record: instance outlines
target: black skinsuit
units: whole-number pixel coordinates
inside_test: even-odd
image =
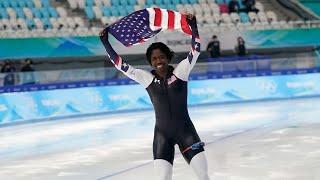
[[[168,161],[172,164],[174,159],[174,145],[178,143],[181,152],[192,145],[201,141],[192,123],[188,113],[187,104],[187,82],[179,79],[172,73],[174,68],[170,66],[168,75],[166,80],[158,76],[153,72],[155,76],[153,82],[147,87],[147,91],[153,104],[155,112],[156,119],[156,123],[154,133],[153,151],[154,159],[164,159]],[[189,151],[185,152],[183,155],[187,162],[190,163],[192,157],[198,153],[203,151],[203,146],[197,150]],[[168,81],[170,82],[170,78],[174,81],[169,84]]]

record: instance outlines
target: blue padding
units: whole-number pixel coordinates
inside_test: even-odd
[[[189,0],[190,5],[191,4],[193,4],[197,3],[197,0]]]
[[[92,7],[85,7],[85,10],[84,8],[87,17],[88,17],[89,20],[91,20],[95,18],[94,11],[93,13]]]

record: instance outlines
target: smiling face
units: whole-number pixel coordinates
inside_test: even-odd
[[[167,56],[159,49],[154,49],[151,54],[151,66],[157,71],[155,72],[159,72],[163,73],[167,71],[166,70],[168,69],[168,64],[169,60]]]

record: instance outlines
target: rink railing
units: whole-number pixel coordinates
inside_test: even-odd
[[[43,71],[12,73],[0,73],[0,93],[32,91],[44,90],[63,89],[87,87],[102,86],[135,84],[135,82],[129,79],[114,67],[109,67],[105,68],[82,69],[70,70]],[[235,61],[228,61],[225,59],[216,60],[212,62],[201,63],[197,63],[190,76],[190,80],[218,79],[248,77],[261,76],[286,75],[295,74],[315,73],[320,72],[317,63],[319,61],[319,57],[307,56],[309,57],[299,57],[283,58],[269,59],[266,57],[258,57],[255,59],[243,59]],[[136,68],[151,70],[149,66],[137,66]]]

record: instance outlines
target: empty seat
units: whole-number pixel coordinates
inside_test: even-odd
[[[23,11],[26,17],[27,18],[32,19],[33,18],[33,14],[31,10],[31,9],[25,7],[24,9],[23,7]]]
[[[257,14],[260,22],[267,22],[268,21],[267,17],[265,13],[260,11],[261,12],[257,12],[259,13]]]
[[[267,17],[269,22],[276,21],[278,21],[278,19],[276,15],[273,11],[267,11],[266,14]]]
[[[258,19],[257,14],[253,12],[249,12],[248,14],[250,21],[250,22],[254,23],[258,21]]]
[[[230,15],[232,22],[237,24],[238,23],[240,22],[240,18],[239,14],[235,13],[231,13]]]
[[[68,0],[69,5],[71,9],[75,9],[78,8],[78,3],[77,2],[79,1],[75,0]]]
[[[59,17],[67,17],[67,10],[66,12],[65,8],[61,7],[57,7],[56,10],[58,14]]]

